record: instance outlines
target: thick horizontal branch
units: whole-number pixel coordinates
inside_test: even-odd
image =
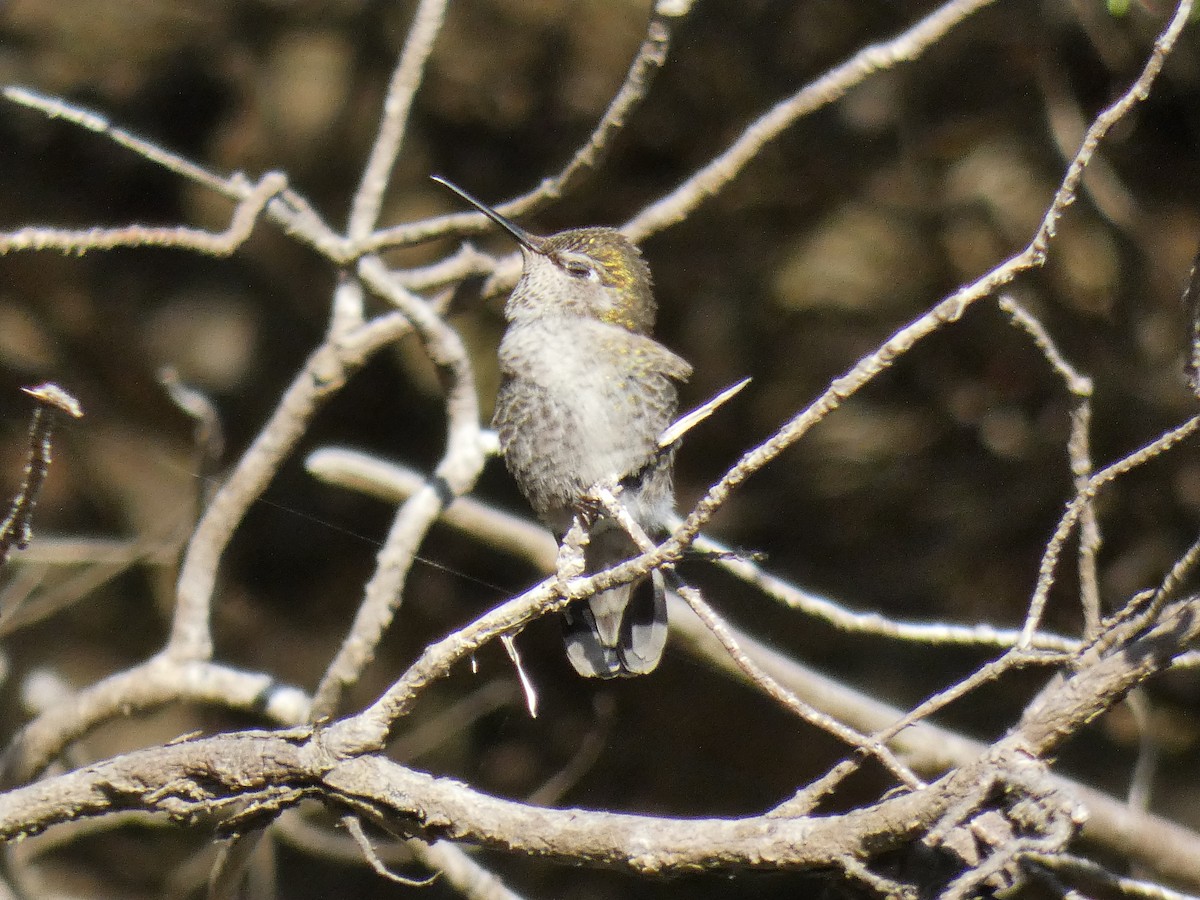
[[[111,675],[47,710],[19,731],[0,758],[0,773],[5,781],[24,781],[39,774],[63,748],[102,723],[135,711],[152,709],[173,702],[207,703],[260,715],[270,722],[287,726],[303,721],[309,716],[309,698],[300,689],[279,683],[266,674],[243,671],[215,663],[196,661],[179,663],[162,654],[140,665]]]
[[[829,817],[756,816],[737,819],[677,819],[589,811],[547,809],[489,796],[456,781],[420,773],[377,755],[334,761],[323,747],[320,734],[303,729],[290,732],[245,732],[138,751],[0,795],[0,839],[11,840],[71,820],[132,809],[166,812],[180,819],[218,812],[236,803],[289,804],[309,795],[335,807],[348,807],[425,838],[454,838],[541,858],[619,868],[644,874],[664,874],[715,868],[822,868],[852,856],[867,857],[901,845],[932,827],[951,805],[974,786],[957,772],[939,785],[890,799],[870,809]]]
[[[1013,733],[934,784],[843,815],[814,817],[771,814],[734,819],[676,819],[572,810],[552,810],[488,796],[458,782],[420,773],[377,755],[339,757],[346,744],[329,729],[241,733],[142,750],[0,795],[0,839],[11,839],[70,820],[131,809],[164,812],[180,818],[220,812],[234,802],[257,804],[269,814],[308,795],[335,807],[346,807],[421,837],[462,840],[531,856],[619,868],[648,875],[718,868],[824,868],[848,859],[866,860],[942,828],[944,817],[978,795],[980,784],[1003,783],[1019,788],[1042,779],[1041,755],[1053,752],[1063,739],[1137,683],[1161,668],[1180,645],[1194,638],[1200,626],[1189,599],[1167,606],[1158,624],[1137,637],[1127,632],[1121,647],[1082,658],[1079,671],[1050,682]]]
[[[1096,845],[1127,854],[1131,860],[1175,879],[1200,884],[1200,835],[1162,817],[1130,808],[1124,801],[1062,776],[1051,778],[1058,789],[1082,801],[1091,814],[1083,829],[1083,837]],[[740,631],[736,638],[746,652],[776,679],[826,713],[864,732],[884,731],[906,715],[904,711],[820,673]],[[553,572],[557,546],[547,531],[527,519],[499,511],[468,496],[460,498],[445,511],[443,522]],[[427,483],[422,474],[344,448],[315,451],[307,460],[308,469],[319,477],[397,503]],[[923,720],[908,726],[888,742],[918,773],[934,778],[957,766],[968,765],[985,752],[985,744]],[[697,658],[735,678],[744,677],[724,649],[682,601],[669,597],[673,638]],[[829,621],[834,627],[848,627],[840,620],[849,617],[853,630],[902,635],[935,626],[893,622],[871,614],[854,614],[763,572],[784,594],[809,599],[794,604]],[[954,642],[966,642],[973,637],[981,646],[1012,646],[1018,632],[944,625],[936,627],[947,631]],[[1049,647],[1079,649],[1078,642],[1040,632]],[[749,563],[726,561],[721,565],[758,569]],[[825,605],[839,610],[834,617],[823,611]],[[810,601],[821,605],[810,610]]]

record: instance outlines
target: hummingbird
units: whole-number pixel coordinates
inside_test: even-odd
[[[501,382],[493,420],[506,466],[540,520],[561,540],[578,515],[586,522],[589,538],[584,557],[586,574],[594,574],[637,555],[638,548],[621,525],[585,499],[597,483],[616,479],[621,488],[620,501],[650,538],[664,537],[674,506],[673,447],[661,448],[659,439],[677,414],[677,384],[690,378],[692,365],[650,337],[656,312],[649,268],[637,247],[617,229],[604,227],[577,228],[542,237],[528,232],[449,181],[433,177],[515,238],[523,255],[523,272],[505,305],[506,328],[499,347]],[[603,678],[646,674],[657,668],[668,632],[664,577],[657,570],[637,581],[606,590],[568,606],[563,613],[566,656],[581,676]]]

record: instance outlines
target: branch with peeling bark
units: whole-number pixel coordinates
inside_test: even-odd
[[[1140,635],[1125,623],[1113,625],[1108,651],[1084,656],[1072,674],[1053,679],[1036,698],[1013,733],[934,783],[845,815],[789,816],[776,813],[739,819],[688,820],[540,808],[484,795],[466,785],[426,775],[372,753],[376,742],[355,719],[371,717],[370,711],[328,728],[242,733],[188,741],[133,753],[0,795],[0,837],[9,839],[73,819],[132,809],[164,812],[180,818],[237,811],[234,826],[257,815],[271,815],[307,796],[385,822],[389,828],[428,838],[452,838],[544,858],[584,862],[658,875],[716,867],[819,868],[847,859],[867,860],[923,837],[937,846],[995,796],[990,784],[1045,801],[1047,820],[1020,823],[1025,828],[1053,830],[1055,823],[1083,824],[1087,811],[1049,778],[1042,760],[1078,729],[1168,663],[1173,653],[1200,633],[1194,597],[1168,605],[1157,626]]]

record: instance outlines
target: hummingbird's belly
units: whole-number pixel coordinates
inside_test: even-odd
[[[539,516],[556,530],[564,530],[579,499],[598,482],[621,478],[637,471],[655,456],[657,439],[673,413],[674,389],[665,375],[635,371],[611,354],[594,352],[588,341],[543,330],[522,334],[520,328],[514,336],[511,329],[501,347],[502,383],[494,418],[507,466]]]

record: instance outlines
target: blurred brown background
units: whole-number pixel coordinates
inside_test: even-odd
[[[1086,122],[1135,77],[1170,6],[1136,3],[1121,16],[1090,0],[1023,0],[979,13],[916,63],[876,76],[837,104],[798,123],[690,220],[644,243],[656,278],[661,340],[696,365],[684,407],[749,374],[752,387],[689,438],[677,462],[680,509],[866,352],[941,297],[1023,247],[1030,240]],[[711,530],[728,543],[765,552],[771,569],[857,608],[905,619],[1019,623],[1043,547],[1071,491],[1065,448],[1069,398],[1025,338],[987,301],[920,346],[732,498]],[[38,535],[88,534],[164,542],[187,533],[198,485],[187,423],[166,399],[154,375],[167,362],[218,403],[233,460],[255,433],[324,327],[335,272],[267,224],[230,260],[208,260],[174,250],[123,250],[74,258],[45,252],[0,258],[0,471],[6,492],[18,484],[28,412],[18,386],[53,378],[79,395],[88,417],[64,428],[35,526]],[[281,170],[335,225],[344,221],[413,3],[318,0],[10,0],[0,7],[0,80],[67,97],[220,172]],[[541,622],[519,642],[542,694],[542,717],[529,720],[498,647],[426,697],[419,722],[493,681],[503,682],[487,709],[445,732],[412,763],[508,797],[529,796],[587,746],[596,752],[555,803],[686,816],[758,812],[825,770],[842,748],[761,698],[672,652],[655,676],[614,684],[584,683],[568,669],[552,622]],[[1045,270],[1014,289],[1044,319],[1071,360],[1096,379],[1094,449],[1099,465],[1125,454],[1196,411],[1181,374],[1189,332],[1179,297],[1200,236],[1200,62],[1195,34],[1187,34],[1148,101],[1112,136],[1082,198],[1069,210]],[[437,171],[493,203],[524,191],[563,165],[603,111],[641,40],[650,4],[628,0],[463,0],[453,3],[412,118],[384,225],[459,208],[425,176]],[[524,223],[535,231],[624,221],[724,148],[757,114],[866,44],[894,35],[934,3],[701,0],[650,95],[618,138],[608,163],[561,203]],[[391,512],[380,504],[313,483],[295,457],[239,532],[229,554],[216,612],[219,656],[311,689],[348,624]],[[0,226],[194,223],[223,228],[228,204],[92,134],[11,105],[0,106]],[[83,685],[156,651],[164,638],[173,572],[161,565],[133,567],[53,618],[10,637],[3,729],[19,727],[21,679],[42,667]],[[736,624],[888,701],[909,705],[966,673],[985,656],[845,635],[776,607],[697,562],[684,570]],[[1102,594],[1111,605],[1154,583],[1194,538],[1200,505],[1200,461],[1186,446],[1124,480],[1103,496]],[[435,529],[392,633],[353,702],[369,701],[424,645],[536,580],[539,574],[465,538]],[[319,418],[304,448],[348,443],[427,470],[444,438],[437,382],[414,342],[379,356]],[[50,882],[93,896],[159,896],[165,875],[208,838],[132,826],[110,830],[44,857]],[[540,898],[791,896],[828,887],[813,877],[722,874],[659,883],[484,855],[515,889]],[[1155,685],[1155,726],[1164,745],[1161,809],[1199,828],[1196,678],[1175,676]],[[281,848],[281,897],[405,896],[359,866],[339,865]],[[1114,713],[1065,754],[1063,769],[1114,792],[1124,792],[1137,744],[1126,715]],[[985,739],[1002,733],[1043,676],[1015,675],[949,710],[942,721]],[[249,725],[212,712],[179,708],[88,738],[84,758],[203,729]],[[489,414],[501,304],[466,294],[452,316],[473,349]],[[1079,628],[1068,559],[1048,617],[1056,629]],[[478,496],[526,511],[502,464],[491,464]],[[451,242],[392,255],[394,264],[423,262],[454,248]],[[453,896],[437,884],[421,897]]]

